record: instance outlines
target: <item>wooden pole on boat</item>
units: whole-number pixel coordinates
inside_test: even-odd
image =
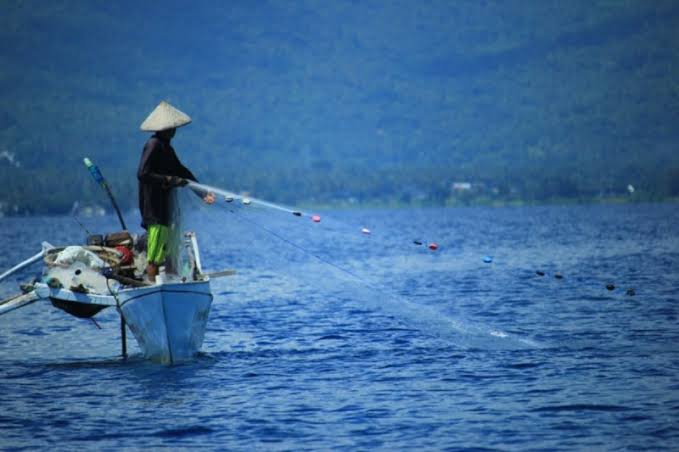
[[[126,323],[122,315],[122,313],[120,317],[121,319],[121,337],[122,355],[123,359],[127,359],[126,335]]]
[[[86,166],[90,173],[97,183],[99,183],[105,190],[112,203],[112,204],[117,215],[123,230],[127,230],[127,228],[124,221],[119,208],[107,182],[104,178],[97,166],[93,164],[89,158],[84,158],[84,162]]]

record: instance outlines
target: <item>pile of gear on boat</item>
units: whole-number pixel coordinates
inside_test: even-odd
[[[201,279],[199,267],[195,262],[194,253],[185,253],[190,259],[185,259],[182,268],[177,270],[173,269],[166,273],[163,266],[154,284],[145,279],[146,259],[146,234],[138,236],[127,231],[121,231],[103,235],[89,235],[85,246],[70,246],[47,249],[44,255],[44,268],[42,276],[29,284],[22,284],[21,288],[24,293],[30,292],[36,282],[43,282],[53,289],[64,289],[83,294],[95,294],[114,293],[125,287],[141,287],[170,282],[183,282]],[[104,307],[77,303],[67,303],[51,298],[53,305],[78,317],[91,317]],[[195,237],[189,231],[185,236],[186,246],[190,247]]]

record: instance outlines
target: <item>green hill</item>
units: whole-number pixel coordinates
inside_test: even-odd
[[[0,177],[3,181],[0,206],[25,212],[58,212],[68,210],[74,201],[91,202],[102,198],[81,163],[83,155],[93,158],[110,180],[123,205],[136,205],[136,166],[146,135],[138,131],[139,123],[164,98],[192,116],[195,122],[179,131],[174,144],[181,158],[205,182],[288,203],[329,202],[354,198],[361,201],[446,202],[452,181],[468,181],[482,190],[471,196],[505,200],[589,199],[602,195],[621,195],[630,183],[645,200],[679,195],[679,156],[677,152],[679,113],[679,5],[674,0],[636,1],[325,1],[164,2],[161,9],[153,2],[5,1],[0,6],[0,94]]]

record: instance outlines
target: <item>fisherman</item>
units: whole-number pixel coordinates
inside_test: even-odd
[[[146,272],[149,280],[154,283],[160,267],[172,253],[170,242],[172,232],[172,205],[171,192],[173,188],[187,185],[189,180],[197,182],[196,176],[180,162],[170,143],[178,127],[191,123],[191,118],[163,100],[141,124],[141,131],[155,132],[145,144],[137,173],[139,184],[139,207],[142,219],[141,226],[148,231],[147,246],[147,267]],[[202,200],[211,205],[214,201],[214,194],[208,193]]]

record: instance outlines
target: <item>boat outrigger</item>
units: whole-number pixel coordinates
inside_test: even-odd
[[[0,301],[0,316],[39,300],[48,300],[56,307],[78,318],[91,318],[103,310],[113,306],[121,316],[122,357],[127,357],[126,325],[133,334],[145,358],[164,364],[172,364],[191,359],[201,349],[213,298],[210,286],[210,276],[229,276],[233,271],[207,274],[203,272],[196,236],[193,232],[182,232],[176,227],[174,246],[176,255],[167,270],[162,266],[154,284],[144,279],[146,265],[145,236],[138,237],[125,230],[104,235],[89,235],[85,245],[55,247],[44,241],[39,253],[0,275],[0,281],[30,265],[42,260],[44,265],[42,275],[31,283],[22,285],[23,294]],[[117,213],[122,228],[126,229],[122,216],[106,182],[96,166],[86,158],[85,163],[95,179],[107,192]]]

